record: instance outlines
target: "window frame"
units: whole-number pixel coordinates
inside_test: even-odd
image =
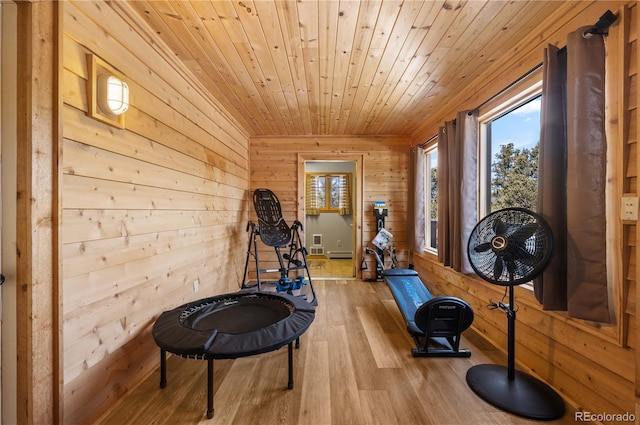
[[[478,111],[478,203],[477,207],[478,221],[491,212],[491,183],[492,163],[491,140],[491,122],[513,111],[523,105],[542,95],[543,69],[539,67],[514,84],[506,88],[493,98],[481,106]],[[533,283],[529,282],[520,286],[526,290],[533,291]]]
[[[339,205],[335,208],[331,208],[331,192],[332,186],[331,184],[332,178],[337,177],[339,180],[345,177],[348,182],[352,181],[352,172],[305,172],[305,184],[309,187],[309,181],[312,176],[320,177],[324,177],[325,181],[324,192],[324,206],[320,207],[319,210],[320,213],[339,213],[340,209]]]
[[[492,155],[490,143],[491,131],[490,123],[542,95],[542,85],[543,69],[539,67],[514,84],[508,87],[479,108],[478,125],[479,134],[478,159],[478,220],[490,213],[491,207],[491,169]]]
[[[437,238],[437,217],[436,219],[435,230],[436,234],[435,247],[432,247],[432,240],[431,236],[432,232],[431,215],[431,209],[432,205],[431,196],[431,192],[432,188],[430,175],[432,170],[431,163],[432,161],[431,156],[434,152],[438,154],[438,137],[436,136],[432,142],[427,145],[424,149],[425,160],[424,161],[424,195],[425,199],[424,206],[424,216],[425,218],[424,233],[425,246],[424,251],[432,254],[437,255],[438,251]],[[436,157],[436,170],[439,165]],[[436,197],[436,209],[438,205],[438,201]]]

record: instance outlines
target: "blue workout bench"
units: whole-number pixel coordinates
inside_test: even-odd
[[[470,326],[474,318],[474,313],[469,304],[459,298],[448,296],[433,297],[423,283],[415,270],[407,269],[390,269],[384,271],[383,275],[407,324],[407,330],[418,346],[412,350],[413,357],[470,357],[471,353],[468,349],[459,349],[460,337],[461,333]]]

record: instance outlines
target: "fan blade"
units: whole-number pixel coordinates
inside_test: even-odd
[[[533,267],[537,266],[538,261],[539,261],[537,257],[521,246],[517,246],[512,253],[513,259],[522,263],[528,266]]]
[[[507,260],[506,262],[507,270],[509,274],[509,279],[512,280],[514,279],[515,271],[516,273],[516,263],[512,260]]]
[[[502,257],[498,256],[494,264],[494,269],[493,273],[494,275],[494,279],[499,279],[502,274],[503,270],[504,264]]]
[[[525,241],[535,234],[539,228],[539,224],[535,223],[530,223],[522,226],[515,230],[508,238],[517,241]]]
[[[480,244],[475,247],[474,246],[474,251],[478,253],[488,251],[490,248],[491,250],[491,244],[490,242],[486,242]]]
[[[504,235],[504,234],[506,230],[506,226],[502,220],[498,218],[494,221],[493,225],[493,229],[495,234],[498,235]]]

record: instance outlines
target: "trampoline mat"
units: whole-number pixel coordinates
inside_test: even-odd
[[[197,310],[196,314],[190,314],[182,320],[182,326],[200,331],[215,330],[222,333],[235,335],[249,333],[264,328],[288,317],[291,313],[292,309],[286,304],[277,299],[271,298],[240,298],[207,305]]]
[[[172,353],[188,357],[226,359],[253,355],[275,350],[299,337],[311,324],[315,316],[315,308],[303,299],[288,295],[263,292],[238,292],[240,293],[225,294],[195,301],[162,313],[154,324],[152,332],[154,340],[159,347]]]

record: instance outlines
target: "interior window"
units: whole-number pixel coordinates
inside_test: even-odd
[[[307,215],[314,215],[321,212],[337,212],[344,215],[351,214],[351,173],[333,173],[329,174],[319,173],[306,173],[307,199]]]

